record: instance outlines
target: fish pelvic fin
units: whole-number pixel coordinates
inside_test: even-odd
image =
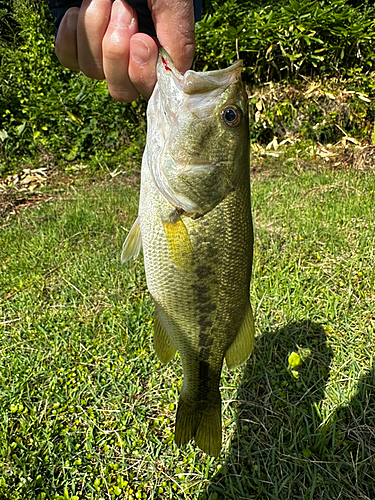
[[[216,403],[207,402],[196,404],[189,404],[181,392],[176,416],[175,433],[175,441],[178,446],[186,444],[193,438],[198,446],[206,453],[214,457],[219,456],[222,443],[221,404],[221,399],[219,391]]]
[[[176,351],[167,333],[160,320],[157,312],[155,310],[154,321],[154,328],[153,341],[155,350],[157,355],[159,359],[163,364],[167,364],[174,356]]]
[[[131,229],[123,245],[121,256],[121,263],[123,264],[128,261],[132,258],[135,260],[138,256],[142,245],[142,240],[140,228],[140,221],[138,216]]]
[[[246,311],[245,317],[237,336],[227,350],[225,354],[226,363],[229,369],[232,369],[240,365],[246,361],[251,354],[253,349],[254,343],[255,327],[253,314],[251,306],[249,301]]]
[[[184,223],[180,216],[174,211],[170,221],[162,219],[163,226],[167,240],[169,252],[171,259],[178,268],[185,269],[190,269],[194,263],[193,251],[188,233]]]

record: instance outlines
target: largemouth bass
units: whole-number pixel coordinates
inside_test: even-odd
[[[184,378],[178,405],[175,428],[175,441],[179,446],[194,438],[200,449],[213,456],[219,456],[222,441],[220,379],[224,357],[229,369],[241,364],[251,355],[254,339],[254,322],[249,299],[249,290],[252,262],[253,235],[250,200],[249,157],[249,131],[246,93],[241,80],[242,61],[238,61],[226,69],[206,72],[188,71],[181,75],[164,49],[160,49],[157,67],[157,84],[147,106],[147,141],[142,163],[139,214],[124,244],[121,262],[136,258],[143,244],[147,285],[155,304],[154,347],[161,361],[166,364],[178,350],[182,362]]]

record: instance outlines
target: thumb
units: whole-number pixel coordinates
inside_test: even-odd
[[[194,9],[193,0],[148,0],[148,5],[151,12],[153,21],[158,39],[160,43],[167,51],[171,57],[174,64],[179,71],[183,73],[189,69],[193,61],[195,46],[195,34]]]

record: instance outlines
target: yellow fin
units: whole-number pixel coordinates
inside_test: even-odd
[[[212,456],[215,457],[219,456],[221,448],[222,442],[221,412],[221,403],[207,408],[200,416],[199,423],[195,436],[195,442],[203,451]]]
[[[221,401],[220,394],[218,394],[217,402],[213,403],[208,402],[202,411],[202,405],[188,405],[183,396],[181,393],[176,416],[175,435],[175,441],[178,446],[186,444],[194,437],[197,445],[206,453],[212,456],[217,457],[220,453],[222,441],[221,410]]]
[[[173,346],[171,341],[169,337],[161,323],[157,314],[155,311],[154,322],[154,330],[153,339],[154,347],[158,357],[163,364],[167,363],[174,357],[176,350]]]
[[[123,248],[121,256],[121,263],[123,264],[128,261],[132,258],[135,260],[138,256],[139,253],[142,246],[142,241],[140,229],[140,225],[139,216],[138,216],[131,229],[123,245]]]
[[[227,350],[225,355],[226,363],[229,369],[232,369],[240,365],[246,361],[251,354],[254,344],[255,327],[252,309],[249,302],[243,323],[235,339]]]
[[[172,221],[162,220],[163,225],[167,240],[170,256],[175,265],[180,268],[190,268],[192,265],[194,260],[192,247],[188,233],[184,223],[179,215],[175,213]]]

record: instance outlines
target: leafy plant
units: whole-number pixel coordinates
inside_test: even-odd
[[[223,67],[228,61],[232,61],[239,55],[244,60],[245,70],[249,80],[257,82],[276,79],[291,78],[298,74],[310,75],[315,74],[339,74],[343,68],[360,67],[367,71],[373,67],[374,51],[372,44],[375,34],[375,15],[374,8],[352,7],[345,0],[315,1],[292,1],[262,5],[234,0],[227,0],[223,3],[213,2],[214,9],[197,25],[197,67]]]
[[[138,161],[143,143],[144,127],[144,103],[126,104],[115,102],[109,94],[105,82],[93,81],[80,74],[62,68],[54,55],[53,43],[54,39],[52,20],[46,18],[46,13],[43,8],[31,2],[25,5],[18,5],[13,14],[20,26],[19,39],[16,43],[8,43],[1,46],[0,91],[0,173],[11,170],[21,163],[27,163],[42,155],[53,156],[55,163],[62,160],[79,162],[92,161],[96,162],[105,161],[115,165],[126,158],[128,163],[135,156]]]

